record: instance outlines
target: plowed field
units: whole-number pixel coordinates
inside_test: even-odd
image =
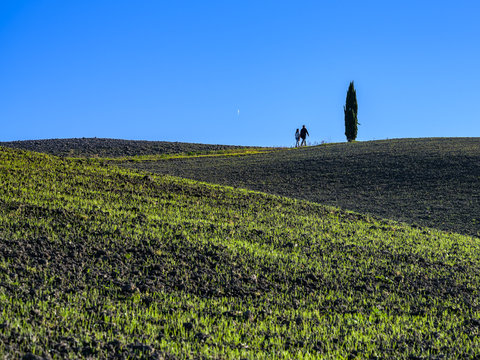
[[[480,138],[433,138],[429,139],[405,139],[324,145],[297,149],[281,150],[257,155],[233,157],[198,157],[140,162],[125,162],[121,164],[126,167],[237,187],[246,188],[289,197],[308,200],[385,218],[476,236],[480,236]]]

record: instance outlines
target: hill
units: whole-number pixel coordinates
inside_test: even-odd
[[[329,358],[471,358],[480,356],[480,305],[478,301],[480,274],[480,239],[394,223],[309,202],[164,176],[147,174],[105,165],[102,160],[61,158],[0,147],[0,357],[33,359],[46,358],[122,358],[133,357],[150,359]]]
[[[274,151],[250,156],[234,157],[196,157],[165,160],[131,161],[119,162],[122,166],[214,183],[256,190],[294,198],[307,200],[394,220],[476,236],[480,236],[480,199],[478,191],[480,187],[480,138],[428,138],[422,139],[403,139],[352,143],[330,144],[312,147]]]
[[[118,139],[92,138],[73,138],[71,139],[56,139],[32,140],[5,142],[0,142],[0,146],[15,148],[39,152],[58,156],[79,157],[117,157],[130,156],[170,154],[216,151],[240,148],[239,146],[223,145],[215,145],[175,142],[157,141],[124,140]]]

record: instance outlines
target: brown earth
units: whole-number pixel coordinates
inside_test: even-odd
[[[216,145],[189,143],[158,141],[129,140],[98,138],[74,138],[70,139],[57,139],[31,140],[7,142],[0,142],[0,146],[3,146],[45,153],[58,156],[83,157],[116,157],[159,154],[169,154],[212,151],[240,148],[240,146],[224,145]]]
[[[213,157],[163,160],[154,162],[122,163],[127,167],[249,189],[317,202],[376,216],[480,237],[480,138],[425,138],[421,139],[406,139],[332,144],[296,149],[282,150],[258,155],[235,157]]]
[[[277,294],[297,294],[303,300],[312,291],[327,292],[345,285],[354,294],[368,293],[373,303],[383,301],[392,293],[409,300],[415,295],[408,310],[400,306],[390,308],[391,313],[420,316],[439,299],[451,299],[452,308],[438,307],[438,313],[468,308],[471,313],[458,310],[466,319],[457,326],[469,337],[477,337],[480,324],[474,315],[478,310],[478,262],[466,258],[452,265],[452,259],[462,258],[454,246],[448,254],[452,258],[432,259],[413,252],[400,252],[387,248],[371,248],[325,240],[318,244],[305,243],[302,251],[317,251],[336,262],[336,254],[357,264],[364,264],[367,259],[381,259],[390,266],[378,266],[371,275],[362,274],[357,266],[348,266],[333,282],[319,272],[302,271],[284,274],[272,266],[263,268],[262,277],[255,276],[255,258],[236,257],[225,247],[188,241],[183,234],[199,230],[215,234],[217,229],[209,224],[157,224],[173,233],[169,243],[155,238],[134,241],[113,232],[98,232],[94,225],[111,221],[111,214],[101,209],[92,209],[87,215],[66,209],[49,208],[19,203],[1,203],[3,209],[23,220],[19,227],[27,230],[33,219],[51,219],[58,241],[42,236],[17,240],[0,238],[0,261],[8,266],[0,267],[0,287],[4,296],[21,300],[26,304],[36,301],[67,305],[70,295],[91,288],[101,293],[104,301],[87,307],[87,300],[77,310],[84,313],[94,313],[101,318],[115,314],[109,312],[109,299],[120,302],[138,293],[144,308],[156,300],[154,293],[183,291],[205,298],[229,296],[240,302],[258,298],[258,294],[270,294],[274,300]],[[124,166],[194,178],[326,203],[380,216],[479,235],[480,139],[405,139],[351,144],[336,144],[239,157],[211,157],[125,163]],[[147,343],[94,340],[82,342],[76,337],[61,337],[61,329],[41,339],[40,344],[52,357],[67,358],[69,354],[91,358],[106,353],[111,358],[175,358],[169,354],[158,353]],[[117,177],[112,175],[108,187],[100,191],[134,192],[153,187],[157,196],[169,197],[177,193],[213,199],[216,192],[197,183],[195,187],[150,181],[150,177]],[[31,338],[19,333],[14,323],[0,320],[0,341],[11,353],[21,354]],[[54,320],[60,323],[60,314],[35,308],[23,317],[34,327]],[[337,299],[321,306],[338,313],[355,313],[369,310]],[[148,220],[137,208],[127,210],[137,214],[125,226],[144,225]],[[241,313],[229,312],[217,315],[248,322],[253,314],[247,311]],[[322,349],[321,345],[287,340],[284,347]],[[433,337],[427,343],[406,339],[398,341],[404,347],[416,344],[428,349],[437,339]],[[302,326],[302,318],[278,317],[279,324]],[[242,200],[264,208],[261,195],[250,194]],[[257,318],[266,317],[267,304],[255,304]],[[261,230],[247,231],[246,235],[269,240]],[[106,179],[99,172],[88,180],[99,185]],[[106,331],[115,330],[114,324],[101,321],[97,325]],[[293,251],[296,244],[278,242],[285,252]],[[423,270],[418,273],[396,274],[398,268]],[[76,238],[67,226],[82,230],[82,237]],[[119,239],[105,248],[101,242],[109,238]],[[245,205],[238,199],[230,205],[232,209]],[[25,353],[23,359],[42,359],[36,355]],[[200,342],[206,335],[198,331],[194,337]],[[358,214],[339,213],[339,216],[363,217]],[[420,301],[423,297],[431,300],[427,306]],[[227,280],[226,273],[239,275]],[[183,327],[192,329],[192,323],[186,322]],[[299,204],[314,209],[315,204]],[[310,209],[304,216],[312,216]]]
[[[121,163],[122,166],[220,184],[251,189],[321,203],[385,218],[476,236],[480,236],[480,165],[480,138],[424,138],[420,139],[402,139],[349,143],[329,144],[298,149],[289,149],[247,156],[231,157],[209,157]],[[64,156],[95,157],[116,157],[142,155],[203,152],[239,148],[235,146],[90,138],[4,142],[0,145]]]

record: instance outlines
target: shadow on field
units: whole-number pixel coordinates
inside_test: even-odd
[[[122,166],[209,182],[251,189],[330,205],[385,218],[476,236],[480,236],[480,199],[478,190],[480,186],[480,138],[426,138],[422,139],[404,139],[323,145],[299,149],[281,150],[271,153],[237,157],[214,157],[162,160],[154,162],[143,162],[123,163]]]

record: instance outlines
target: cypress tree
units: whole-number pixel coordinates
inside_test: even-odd
[[[351,81],[347,92],[346,101],[346,105],[344,106],[345,122],[345,134],[348,142],[354,141],[357,136],[357,126],[359,125],[357,117],[358,103],[357,105],[356,92],[354,87],[354,83],[355,82]]]

